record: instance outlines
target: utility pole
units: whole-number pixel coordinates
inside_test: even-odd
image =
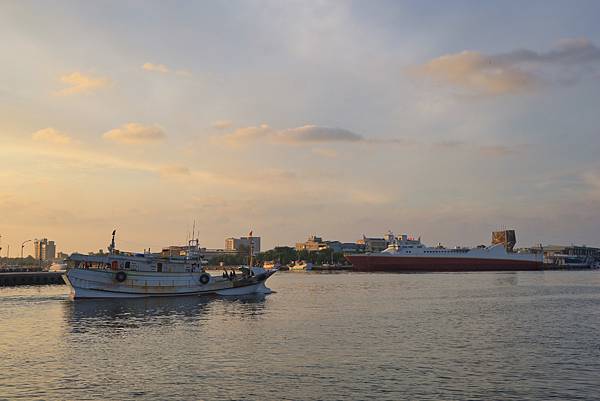
[[[23,263],[23,251],[25,244],[32,241],[31,239],[24,241],[21,246],[21,263]]]

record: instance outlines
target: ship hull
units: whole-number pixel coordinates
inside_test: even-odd
[[[266,280],[276,271],[268,271],[249,277],[242,277],[231,280],[225,278],[212,276],[207,284],[203,284],[199,281],[201,273],[163,273],[141,272],[127,272],[126,278],[123,282],[116,281],[116,272],[107,270],[81,269],[75,268],[67,271],[62,277],[71,290],[70,297],[74,299],[95,298],[130,298],[163,297],[202,295],[244,295],[260,293],[265,294],[272,292],[265,285]]]
[[[352,265],[352,271],[369,272],[458,272],[481,271],[536,271],[543,270],[543,265],[542,261],[528,260],[475,258],[451,257],[453,258],[431,257],[384,256],[374,255],[347,255],[346,258]]]

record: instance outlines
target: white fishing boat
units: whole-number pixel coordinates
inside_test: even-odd
[[[174,296],[208,294],[227,295],[243,295],[255,293],[271,293],[270,289],[266,287],[265,282],[278,269],[268,270],[259,267],[252,267],[252,258],[250,258],[250,266],[242,266],[238,271],[224,272],[218,276],[212,275],[205,271],[198,240],[190,240],[186,251],[176,255],[153,254],[149,252],[140,253],[122,252],[115,248],[115,231],[107,253],[88,255],[74,253],[67,258],[68,268],[62,279],[71,287],[71,298],[136,298],[160,296]]]

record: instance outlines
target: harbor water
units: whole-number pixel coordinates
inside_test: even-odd
[[[67,300],[67,286],[0,287],[0,400],[230,400],[432,399],[539,400],[600,399],[600,271],[551,271],[537,272],[428,274],[278,273],[268,281],[275,294],[242,298],[194,297],[128,300]]]

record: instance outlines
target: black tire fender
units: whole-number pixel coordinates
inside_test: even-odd
[[[116,273],[115,277],[116,281],[120,282],[124,282],[127,278],[127,274],[123,271],[120,271]]]
[[[199,282],[204,285],[208,284],[210,281],[210,275],[206,273],[202,273],[199,278]]]

